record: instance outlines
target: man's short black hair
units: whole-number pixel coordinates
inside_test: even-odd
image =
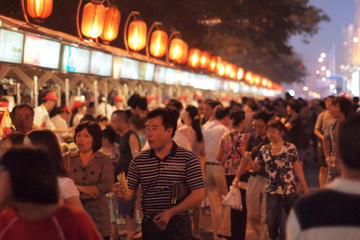
[[[288,103],[288,104],[292,110],[293,109],[296,113],[300,113],[302,106],[301,102],[299,101],[301,100],[290,99]]]
[[[233,108],[230,112],[230,118],[232,121],[232,125],[235,127],[239,125],[245,118],[245,113],[241,108],[237,107]]]
[[[113,112],[112,115],[117,116],[117,117],[122,119],[123,120],[127,123],[129,123],[129,120],[131,116],[132,115],[131,110],[117,110]]]
[[[14,201],[17,202],[37,204],[56,204],[59,199],[58,184],[56,170],[54,165],[54,161],[50,161],[50,157],[46,151],[40,149],[25,147],[13,148],[7,151],[2,158],[0,164],[5,170],[9,171],[12,189],[12,196]]]
[[[93,140],[93,147],[92,145],[93,152],[95,152],[99,150],[102,146],[102,138],[103,136],[102,131],[100,127],[96,122],[90,121],[83,121],[85,122],[81,122],[75,129],[75,134],[74,138],[76,143],[76,138],[78,133],[82,131],[82,130],[86,128]]]
[[[222,104],[218,101],[216,101],[212,99],[205,99],[204,102],[204,104],[208,105],[213,109],[217,108],[215,107]]]
[[[11,118],[14,119],[15,115],[17,109],[24,108],[28,108],[31,112],[34,117],[34,110],[30,105],[26,104],[19,104],[21,105],[16,105],[13,109],[11,113]]]
[[[347,119],[340,125],[339,132],[339,138],[338,145],[340,157],[342,162],[345,166],[347,168],[355,170],[360,171],[360,114],[358,113],[352,116]]]
[[[160,116],[162,119],[163,125],[165,129],[171,128],[173,129],[172,136],[173,137],[177,128],[177,118],[176,118],[171,110],[167,108],[156,108],[147,114],[147,119],[151,119]]]
[[[257,111],[258,109],[258,108],[257,104],[255,100],[251,98],[247,99],[247,100],[245,104],[246,105],[253,111]]]
[[[347,117],[353,114],[353,106],[352,102],[348,99],[344,97],[340,96],[342,97],[336,97],[332,102],[332,106],[337,105],[339,105],[341,112],[345,115],[343,116]]]
[[[228,107],[218,106],[217,108],[216,106],[215,113],[215,119],[220,120],[224,119],[227,115],[228,117],[230,113],[230,108]]]
[[[167,107],[171,107],[169,106],[176,108],[179,112],[183,109],[183,105],[182,104],[179,100],[175,99],[170,99],[167,105],[165,106]]]
[[[261,112],[256,113],[253,118],[253,119],[258,120],[262,120],[266,125],[269,122],[272,117],[273,116],[269,113],[265,111],[261,111]]]
[[[128,106],[132,108],[132,109],[136,109],[136,107],[140,108],[141,110],[146,111],[148,107],[147,100],[147,98],[145,97],[143,97],[136,93],[134,93],[128,100],[127,102]]]
[[[114,144],[116,141],[118,137],[118,134],[109,126],[107,127],[102,131],[103,133],[103,138],[108,139],[108,141],[112,144]]]

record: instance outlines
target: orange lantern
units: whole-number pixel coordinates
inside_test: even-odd
[[[168,36],[166,32],[158,29],[159,30],[156,30],[152,33],[150,43],[150,52],[152,56],[157,57],[163,57],[165,54],[168,41]]]
[[[256,75],[254,81],[255,85],[258,85],[256,86],[260,85],[261,80],[260,76]]]
[[[52,12],[53,4],[53,0],[27,0],[27,11],[30,16],[35,19],[44,19],[50,16]]]
[[[108,43],[116,39],[118,34],[119,26],[121,17],[121,13],[120,12],[116,7],[111,6],[107,9],[105,17],[104,28],[101,36],[99,37],[106,43]]]
[[[235,79],[236,77],[236,70],[235,72],[236,66],[233,64],[231,64],[229,76],[231,79]]]
[[[245,79],[247,83],[252,84],[254,83],[253,77],[251,72],[246,72]]]
[[[265,78],[262,79],[262,85],[261,83],[262,87],[267,87],[267,82],[269,81]]]
[[[239,66],[237,73],[237,80],[241,80],[244,76],[244,69],[240,67]]]
[[[86,36],[86,37],[93,38],[93,39],[97,38],[103,33],[105,17],[107,9],[106,10],[105,6],[100,3],[94,1],[88,3],[84,6],[82,18],[81,29],[82,34]]]
[[[225,72],[225,62],[224,62],[220,60],[217,62],[216,68],[217,74],[220,76],[224,76]]]
[[[214,72],[216,69],[217,63],[220,58],[218,57],[211,57],[210,60],[208,68],[209,71]]]
[[[169,49],[169,59],[176,62],[180,64],[182,64],[186,63],[188,54],[188,46],[186,42],[179,38],[175,38],[171,40],[171,41]]]
[[[189,51],[188,65],[193,68],[196,68],[200,66],[201,51],[199,49],[193,48]]]
[[[205,51],[201,53],[200,62],[200,67],[203,68],[207,68],[210,62],[210,53]]]
[[[129,48],[134,51],[139,51],[145,48],[146,44],[147,28],[147,26],[145,22],[141,20],[135,20],[130,23],[128,33],[128,40],[127,38]]]

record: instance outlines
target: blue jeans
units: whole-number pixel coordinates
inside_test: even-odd
[[[266,218],[267,223],[269,231],[269,235],[272,240],[276,240],[279,235],[279,240],[285,240],[286,238],[285,229],[285,225],[287,217],[292,207],[295,203],[299,195],[289,195],[271,194],[267,194]]]
[[[160,230],[153,221],[144,217],[142,223],[142,239],[145,240],[163,239],[164,240],[192,240],[192,232],[190,215],[177,215],[171,218],[165,230]]]

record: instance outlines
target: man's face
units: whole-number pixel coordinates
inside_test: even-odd
[[[13,122],[16,129],[16,130],[21,132],[25,134],[31,130],[32,130],[33,123],[34,117],[31,111],[31,110],[26,107],[23,107],[15,110]]]
[[[122,128],[122,121],[120,117],[118,115],[114,114],[113,114],[111,118],[111,120],[110,124],[112,128],[115,132],[121,132]]]
[[[337,119],[341,118],[342,114],[339,104],[335,104],[337,105],[331,105],[330,109],[330,113],[332,117],[333,116],[336,120]]]
[[[171,128],[165,129],[161,115],[148,120],[146,124],[146,135],[150,148],[155,150],[159,150],[166,146],[166,144],[172,141],[172,136],[171,136],[173,129]]]
[[[254,119],[252,123],[252,126],[255,131],[255,134],[259,136],[264,136],[266,133],[266,125],[264,121],[260,119]]]
[[[332,104],[333,99],[331,98],[327,98],[325,102],[326,108],[327,109],[329,110]]]
[[[213,112],[213,111],[212,107],[208,104],[204,104],[204,106],[203,110],[205,119],[207,119],[207,120],[212,116]]]
[[[49,100],[49,112],[52,111],[52,110],[55,106],[56,105],[56,101],[52,100]]]

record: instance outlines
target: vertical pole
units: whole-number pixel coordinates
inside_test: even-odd
[[[99,95],[98,90],[98,82],[96,79],[94,82],[94,92],[95,104],[94,108],[95,106],[95,113],[97,112],[98,100]]]
[[[107,118],[108,114],[108,82],[106,79],[105,84],[104,94],[105,96],[105,115]]]
[[[21,104],[21,96],[20,89],[21,91],[20,87],[20,83],[18,83],[16,84],[17,88],[17,103],[18,105]]]
[[[37,107],[38,105],[38,96],[39,92],[38,85],[38,77],[36,76],[34,76],[33,84],[33,88],[34,94],[33,93],[34,99],[34,107]]]
[[[69,106],[70,102],[69,103],[70,99],[70,85],[69,80],[67,77],[65,80],[65,105],[68,106]]]

